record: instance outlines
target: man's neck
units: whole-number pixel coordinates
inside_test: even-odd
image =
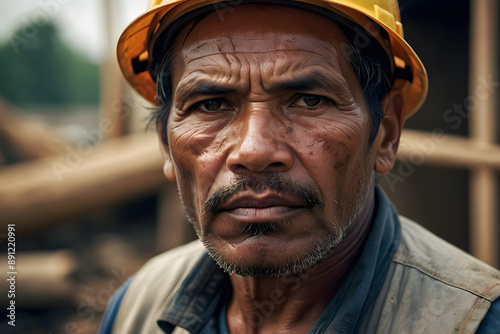
[[[370,201],[370,207],[358,221],[352,224],[344,240],[323,260],[319,262],[311,268],[299,274],[288,275],[278,278],[260,276],[246,277],[231,276],[233,291],[232,297],[228,307],[227,318],[228,326],[231,333],[307,333],[314,325],[322,313],[336,294],[357,261],[361,253],[372,224],[374,209],[374,201]]]

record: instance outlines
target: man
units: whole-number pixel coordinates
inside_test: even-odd
[[[498,332],[500,315],[500,273],[448,244],[403,217],[399,217],[382,191],[375,184],[375,175],[389,172],[394,163],[405,116],[415,111],[425,99],[427,83],[425,71],[414,51],[404,42],[396,1],[260,1],[227,3],[181,0],[153,2],[152,9],[132,23],[122,35],[118,48],[119,61],[126,78],[145,97],[160,104],[156,117],[164,158],[164,173],[168,179],[176,181],[185,212],[201,240],[160,255],[144,266],[112,299],[101,328],[101,333],[403,333]]]

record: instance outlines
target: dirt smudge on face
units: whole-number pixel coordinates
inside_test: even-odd
[[[334,152],[333,157],[336,158],[333,168],[336,170],[340,169],[346,165],[349,160],[350,162],[350,155],[344,156],[346,155],[342,153],[347,150],[347,146],[343,141],[339,141],[332,150]]]

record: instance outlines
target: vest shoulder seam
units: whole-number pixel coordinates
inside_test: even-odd
[[[486,289],[481,292],[475,291],[469,288],[458,283],[455,283],[449,280],[444,279],[444,278],[434,274],[430,271],[425,269],[426,268],[415,263],[406,262],[395,258],[391,261],[393,262],[406,267],[414,269],[425,275],[442,283],[443,284],[465,291],[474,295],[482,299],[489,300],[487,301],[492,302],[497,298],[492,298],[489,296],[487,294],[496,287],[500,286],[500,282],[487,287]]]

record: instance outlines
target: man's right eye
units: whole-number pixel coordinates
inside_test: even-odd
[[[202,105],[205,109],[212,111],[219,110],[222,104],[222,101],[219,99],[215,99],[211,100],[208,100],[203,102]]]
[[[210,112],[225,110],[232,110],[232,108],[224,99],[220,98],[217,98],[213,99],[209,99],[201,101],[197,103],[191,108],[189,109],[198,109],[203,111]]]

